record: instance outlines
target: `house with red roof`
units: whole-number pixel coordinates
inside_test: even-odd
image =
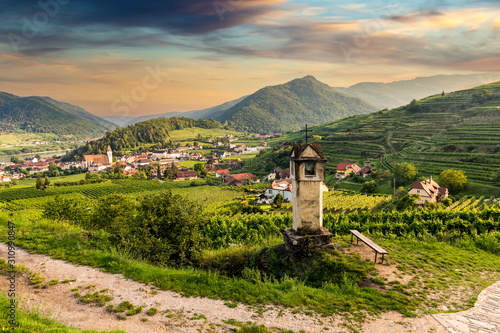
[[[417,181],[413,183],[410,190],[409,189],[409,194],[415,194],[421,196],[417,201],[417,205],[424,205],[428,202],[434,203],[444,201],[448,196],[448,189],[439,186],[432,178],[430,175],[430,178],[424,181]]]
[[[258,178],[253,175],[254,174],[248,173],[243,173],[239,174],[227,175],[223,182],[231,186],[238,186],[246,184],[249,182],[253,182]]]
[[[352,174],[356,174],[360,172],[361,168],[355,163],[339,163],[336,169],[336,178],[339,179],[343,179],[347,177]]]
[[[283,180],[276,180],[266,189],[265,194],[268,198],[273,199],[279,194],[283,195],[284,202],[292,202],[292,180],[290,179],[287,179]]]
[[[230,174],[230,171],[227,169],[223,169],[221,170],[217,170],[216,173],[216,177],[219,178],[223,178]]]

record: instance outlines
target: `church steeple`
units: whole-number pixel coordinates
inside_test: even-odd
[[[108,145],[107,150],[108,162],[111,164],[113,161],[113,155],[112,150],[110,146],[111,145]]]

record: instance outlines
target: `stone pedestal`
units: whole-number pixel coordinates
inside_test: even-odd
[[[287,229],[283,230],[285,246],[288,251],[292,253],[296,256],[300,256],[307,255],[316,250],[320,249],[335,248],[335,245],[330,242],[333,236],[328,229],[322,227],[321,229],[316,230],[312,233],[309,231],[300,230],[296,231],[292,229]]]

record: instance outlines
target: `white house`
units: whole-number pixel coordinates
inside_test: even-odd
[[[284,202],[292,202],[292,185],[290,180],[283,180],[281,181],[276,181],[267,188],[265,192],[266,196],[272,199],[273,199],[279,194],[283,195]]]

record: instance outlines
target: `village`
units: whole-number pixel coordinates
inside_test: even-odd
[[[166,149],[159,149],[127,155],[115,156],[109,145],[106,154],[84,155],[82,161],[64,162],[61,157],[29,157],[24,160],[0,164],[0,184],[15,184],[26,177],[37,177],[56,176],[77,173],[85,173],[90,174],[89,178],[96,178],[91,175],[114,172],[122,177],[129,177],[161,181],[169,180],[176,181],[190,181],[210,176],[219,179],[220,183],[230,186],[239,186],[257,183],[270,183],[266,190],[255,197],[257,204],[272,204],[279,194],[283,203],[292,202],[292,181],[289,169],[283,169],[279,167],[269,170],[269,174],[260,178],[248,172],[242,172],[242,160],[240,155],[249,154],[254,154],[269,148],[267,139],[279,137],[280,133],[273,134],[256,134],[252,137],[260,145],[252,147],[242,144],[233,143],[242,138],[229,135],[207,139],[210,146],[204,145],[184,146]],[[416,202],[418,206],[423,206],[429,203],[443,202],[448,196],[448,189],[439,186],[431,177],[426,180],[413,182],[408,193],[420,196]],[[339,181],[356,176],[366,178],[373,175],[374,165],[367,162],[362,168],[355,163],[339,163],[336,168],[335,178]],[[189,167],[182,164],[187,161],[194,162],[194,167]],[[323,182],[321,191],[329,191],[328,186]],[[203,153],[207,148],[211,148],[208,153]]]

